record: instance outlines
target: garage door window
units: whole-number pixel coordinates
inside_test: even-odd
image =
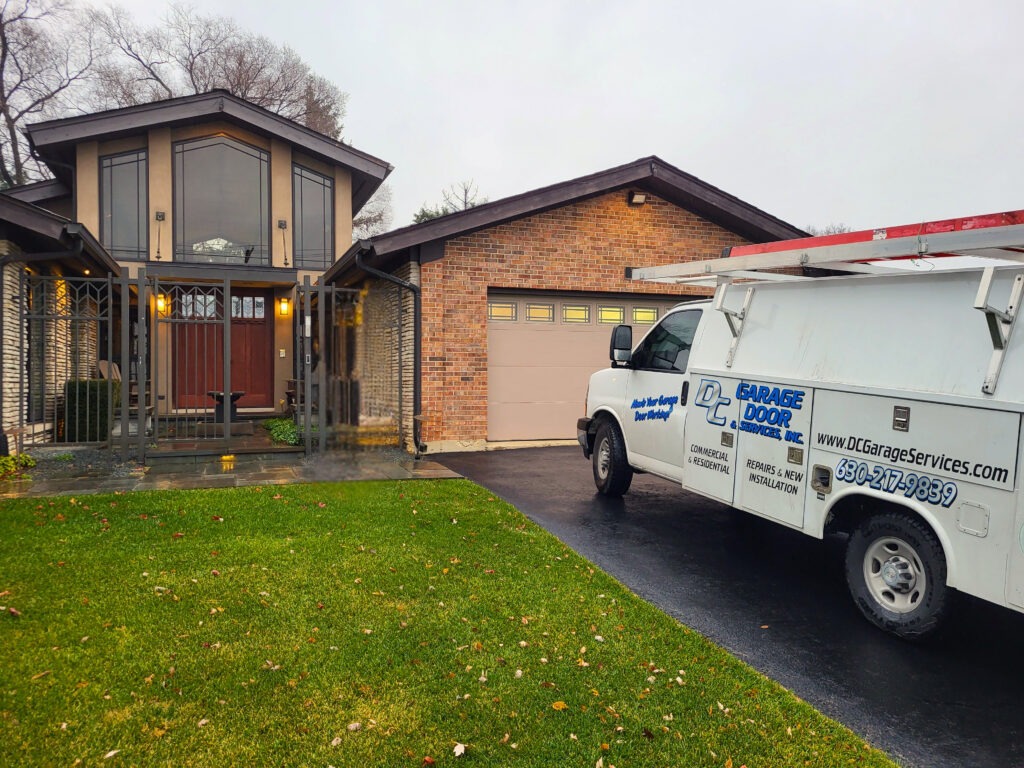
[[[492,301],[488,303],[488,319],[498,321],[517,321],[517,303],[513,302],[502,302]]]
[[[554,304],[544,304],[526,303],[526,320],[529,322],[554,322]]]
[[[567,304],[562,306],[562,321],[565,323],[590,323],[590,305],[569,305]]]
[[[620,324],[625,322],[625,311],[624,307],[608,306],[598,306],[598,322],[602,324]]]
[[[634,307],[632,314],[633,323],[649,325],[657,321],[658,317],[658,312],[657,308],[651,307]]]

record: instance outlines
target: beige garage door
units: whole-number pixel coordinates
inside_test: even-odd
[[[488,299],[488,441],[503,441],[576,438],[576,421],[584,412],[587,385],[591,373],[608,365],[608,350],[612,326],[622,323],[632,324],[635,342],[676,302],[659,299],[648,300],[612,295],[605,298],[562,296],[521,296],[492,293]]]

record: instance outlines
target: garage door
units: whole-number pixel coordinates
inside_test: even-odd
[[[676,302],[662,299],[645,300],[632,296],[587,297],[535,295],[518,296],[493,293],[488,296],[488,441],[503,441],[576,438],[575,421],[584,414],[587,384],[592,373],[607,366],[611,327],[621,323],[632,324],[636,341]]]

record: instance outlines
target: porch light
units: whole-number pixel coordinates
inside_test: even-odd
[[[281,297],[279,300],[279,315],[286,318],[289,314],[290,308],[290,301],[288,297]]]
[[[159,294],[156,299],[156,305],[158,314],[163,315],[167,314],[169,307],[169,300],[166,294]]]

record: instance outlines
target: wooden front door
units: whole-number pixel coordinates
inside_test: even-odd
[[[232,296],[231,327],[231,390],[247,392],[238,402],[238,407],[273,407],[273,301],[270,291],[259,289],[234,289]]]
[[[206,289],[191,289],[181,297],[181,320],[174,325],[173,369],[176,408],[211,408],[215,404],[208,392],[224,390],[224,323],[219,292]],[[231,333],[231,390],[247,393],[237,403],[238,407],[273,407],[273,305],[271,292],[265,289],[235,288],[232,292],[230,313]]]

